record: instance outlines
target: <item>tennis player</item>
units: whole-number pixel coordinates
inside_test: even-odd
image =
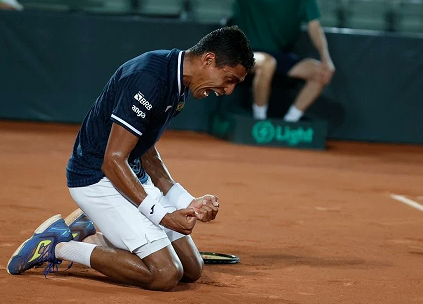
[[[190,235],[198,219],[204,222],[213,220],[218,213],[219,205],[217,197],[209,194],[195,199],[178,183],[173,180],[160,156],[155,145],[173,118],[182,110],[189,91],[195,99],[205,98],[211,93],[218,95],[230,95],[237,84],[243,80],[254,64],[253,53],[243,32],[236,27],[224,27],[211,32],[188,50],[158,50],[145,53],[125,63],[114,73],[89,111],[78,133],[67,168],[67,183],[72,197],[79,206],[101,232],[86,238],[84,237],[93,233],[91,221],[87,220],[78,223],[86,223],[88,232],[78,238],[95,241],[79,242],[72,240],[72,226],[57,215],[44,222],[31,237],[17,249],[8,263],[7,270],[10,274],[19,274],[41,263],[49,262],[44,274],[49,274],[62,260],[80,263],[97,270],[117,282],[154,290],[170,290],[181,280],[192,282],[201,277],[203,261]]]

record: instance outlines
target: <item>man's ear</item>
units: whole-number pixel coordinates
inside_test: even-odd
[[[212,52],[208,52],[204,54],[202,60],[203,58],[203,65],[206,66],[211,66],[215,61],[216,55]]]

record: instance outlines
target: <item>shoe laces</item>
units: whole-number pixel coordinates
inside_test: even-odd
[[[58,265],[62,263],[62,261],[56,259],[51,262],[48,263],[48,264],[45,268],[43,272],[45,276],[46,279],[47,277],[47,275],[51,273],[56,272],[56,275],[58,275]]]
[[[58,275],[58,265],[63,263],[62,262],[61,260],[56,260],[54,261],[49,263],[45,268],[43,272],[43,273],[45,276],[46,279],[47,277],[47,275],[54,272],[56,268],[56,275]],[[71,262],[65,271],[69,270],[73,265],[73,262]],[[42,265],[42,263],[36,265],[36,267],[41,267]]]

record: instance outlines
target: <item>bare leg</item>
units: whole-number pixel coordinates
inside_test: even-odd
[[[323,89],[323,87],[319,82],[313,81],[307,81],[306,83],[300,91],[296,98],[294,102],[294,106],[298,109],[303,112],[314,102],[321,93]]]
[[[170,245],[148,256],[142,260],[136,255],[124,250],[106,247],[97,246],[93,251],[91,257],[91,267],[107,276],[115,281],[120,283],[138,286],[145,289],[158,290],[169,290],[176,286],[182,277],[183,273],[182,265],[174,249]]]
[[[256,62],[253,72],[254,74],[252,90],[253,92],[253,102],[252,109],[254,118],[262,120],[267,118],[267,111],[269,99],[271,91],[271,87],[273,76],[276,70],[277,63],[274,57],[266,53],[256,52],[255,51],[254,55]]]
[[[320,62],[316,60],[312,59],[304,59],[291,68],[289,72],[288,71],[288,76],[301,79],[306,80],[306,83],[301,90],[296,98],[294,102],[294,106],[299,110],[303,112],[312,104],[321,93],[324,87],[320,80],[319,72],[320,68]]]
[[[193,282],[199,279],[201,275],[204,263],[198,250],[191,237],[184,237],[171,243],[178,256],[182,264],[184,270],[184,274],[182,280],[186,282]],[[107,240],[101,232],[95,233],[97,234],[86,237],[83,242],[112,248],[116,248]]]
[[[266,53],[258,52],[254,53],[255,61],[255,66],[253,72],[255,73],[253,81],[253,100],[255,104],[260,106],[267,105],[268,103],[271,90],[271,85],[274,74],[276,70],[277,63],[274,57]]]
[[[183,266],[184,272],[182,280],[186,282],[194,282],[200,278],[202,273],[204,263],[202,258],[198,250],[191,237],[184,237],[171,243],[176,252]]]
[[[191,237],[184,237],[171,243],[178,256],[182,264],[184,272],[182,280],[186,282],[194,282],[200,278],[204,264],[200,254],[198,250]],[[101,246],[109,247],[111,249],[117,248],[111,244],[104,236],[101,232],[98,232],[94,235],[89,236],[82,241],[84,242]],[[106,249],[99,249],[102,250],[108,250]]]

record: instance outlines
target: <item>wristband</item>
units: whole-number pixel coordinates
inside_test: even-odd
[[[160,204],[158,199],[151,195],[147,195],[145,198],[138,207],[138,210],[144,215],[151,220],[154,224],[159,225],[164,216],[167,214],[166,210]]]
[[[187,208],[194,199],[194,197],[187,192],[179,183],[177,183],[173,185],[165,196],[170,202],[170,204],[174,206],[178,210],[182,209]]]

